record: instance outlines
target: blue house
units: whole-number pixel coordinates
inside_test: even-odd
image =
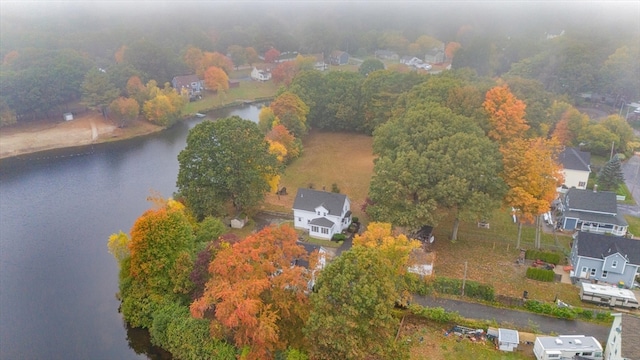
[[[640,241],[621,237],[585,232],[578,232],[574,237],[570,260],[573,267],[570,276],[574,282],[583,281],[603,282],[617,285],[622,283],[626,287],[631,287],[640,268]]]
[[[197,75],[184,75],[182,76],[175,76],[172,80],[172,86],[180,95],[184,90],[192,98],[197,96],[201,94],[204,88],[204,81],[199,79]]]
[[[563,230],[571,231],[576,230],[604,234],[609,234],[617,236],[625,236],[628,228],[628,224],[622,215],[618,213],[616,193],[610,192],[600,192],[570,188],[566,194],[562,206],[563,211],[560,223]]]

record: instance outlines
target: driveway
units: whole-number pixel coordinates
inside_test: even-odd
[[[622,164],[622,170],[627,188],[629,189],[637,205],[618,204],[618,209],[624,214],[640,217],[640,155],[636,154]],[[637,236],[640,234],[633,234]]]
[[[441,307],[448,311],[455,311],[465,318],[483,320],[493,320],[507,327],[514,326],[518,328],[529,329],[534,329],[545,334],[574,335],[580,335],[593,336],[602,343],[606,343],[610,327],[576,320],[567,320],[510,309],[497,308],[481,304],[449,299],[445,299],[428,296],[413,295],[413,301],[422,306],[437,307]]]

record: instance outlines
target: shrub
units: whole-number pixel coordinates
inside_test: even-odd
[[[555,274],[553,270],[548,270],[540,268],[529,267],[526,272],[526,277],[530,279],[547,282],[553,282]]]
[[[346,235],[342,234],[334,234],[332,238],[332,241],[337,241],[335,242],[344,241],[346,239]]]
[[[456,312],[449,312],[444,309],[440,307],[424,307],[417,305],[410,305],[409,310],[414,314],[428,319],[437,322],[444,323],[459,322],[463,318]]]
[[[561,318],[566,319],[576,319],[576,311],[572,308],[559,308],[554,304],[544,303],[534,300],[527,300],[524,304],[525,309],[530,311],[536,313],[544,314]]]
[[[340,190],[337,184],[338,183],[333,183],[332,186],[332,190],[330,190],[334,193],[340,193]]]
[[[488,301],[494,301],[495,297],[494,290],[492,286],[479,283],[468,279],[465,284],[465,296],[472,298]],[[445,294],[456,295],[462,295],[462,280],[443,277],[436,277],[436,278],[431,285],[435,291]]]
[[[359,223],[359,218],[355,216],[353,217],[352,218],[352,223]]]
[[[535,250],[527,250],[525,254],[526,259],[534,260],[538,259],[543,261],[547,263],[551,263],[556,265],[559,264],[561,258],[561,254],[552,252],[548,252]]]

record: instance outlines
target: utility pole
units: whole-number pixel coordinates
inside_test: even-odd
[[[462,291],[461,295],[464,296],[465,284],[466,284],[467,268],[467,261],[465,261],[464,266],[464,273],[462,287]]]
[[[613,156],[614,148],[615,141],[613,141],[612,144],[610,156],[610,161],[611,161]]]

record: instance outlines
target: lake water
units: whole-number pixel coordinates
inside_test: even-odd
[[[176,155],[185,147],[188,130],[202,120],[196,119],[180,124],[164,132],[139,139],[95,146],[88,149],[51,152],[0,162],[0,359],[142,359],[167,357],[161,352],[150,348],[139,331],[127,330],[118,309],[119,303],[115,297],[118,287],[118,265],[106,247],[108,236],[121,230],[128,233],[137,217],[152,205],[145,199],[154,190],[166,198],[173,194],[179,166]],[[247,105],[237,108],[210,113],[213,118],[235,115],[257,121],[260,106]]]

